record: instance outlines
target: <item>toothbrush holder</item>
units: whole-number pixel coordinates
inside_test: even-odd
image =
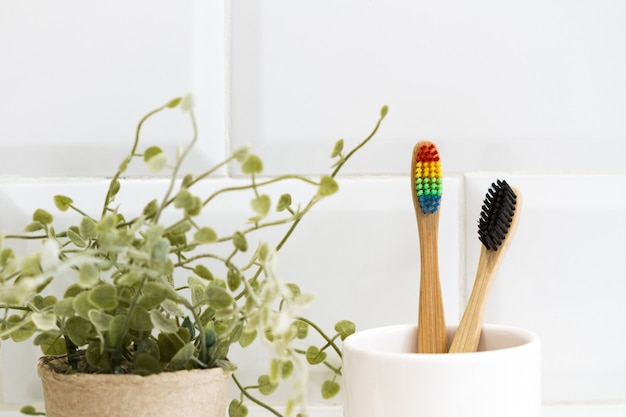
[[[535,334],[523,329],[503,325],[483,324],[478,352],[447,354],[417,354],[417,327],[413,324],[376,328],[355,333],[345,340],[343,348],[343,413],[344,417],[534,417],[541,417],[541,357],[540,340]],[[452,340],[457,326],[447,326],[448,340]]]

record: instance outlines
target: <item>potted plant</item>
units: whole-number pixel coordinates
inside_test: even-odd
[[[325,399],[338,393],[341,367],[328,362],[328,352],[342,356],[337,343],[355,331],[354,323],[340,319],[330,335],[300,313],[313,299],[294,283],[283,283],[272,270],[273,253],[280,250],[301,220],[319,201],[337,191],[336,175],[355,152],[372,138],[388,110],[384,106],[372,133],[352,150],[344,154],[342,139],[337,142],[331,156],[336,159],[331,173],[314,179],[293,174],[262,179],[262,160],[245,148],[237,151],[218,165],[196,175],[180,173],[183,162],[192,150],[197,138],[195,118],[189,98],[176,98],[148,113],[139,123],[132,148],[110,181],[100,213],[88,213],[75,205],[72,197],[60,194],[54,197],[55,209],[76,215],[71,227],[57,227],[52,209],[37,208],[23,235],[0,235],[0,337],[20,342],[31,339],[44,351],[37,370],[43,382],[47,416],[121,415],[216,416],[245,417],[249,400],[262,406],[275,416],[283,415],[258,397],[272,393],[282,380],[290,380],[293,390],[283,413],[304,415],[304,386],[309,365],[326,364],[331,375],[321,386]],[[153,115],[177,107],[188,113],[194,134],[188,145],[179,150],[171,166],[162,148],[140,145],[141,128]],[[162,194],[144,203],[141,213],[124,213],[124,202],[116,200],[124,184],[122,177],[130,163],[142,159],[152,171],[171,170]],[[273,348],[273,358],[255,385],[245,386],[237,378],[237,368],[228,351],[234,343],[246,347],[257,340]],[[213,225],[218,221],[205,212],[213,201],[233,194],[249,193],[251,215],[232,233],[217,233]],[[221,168],[231,163],[239,166],[248,180],[240,185],[207,192],[206,179]],[[276,199],[264,191],[292,181],[311,185],[310,200],[296,203],[288,192],[280,190]],[[10,245],[21,239],[42,241],[39,251],[23,254]],[[282,238],[272,245],[261,237],[267,228],[281,228]],[[231,378],[240,390],[240,396],[227,403],[226,385]],[[305,345],[309,331],[322,335],[323,345]],[[41,414],[28,405],[21,410],[26,414]],[[132,387],[141,387],[149,393],[131,393]],[[157,411],[146,409],[149,402],[157,405]],[[92,392],[88,386],[105,381]],[[183,392],[171,392],[178,385],[183,387]],[[58,288],[59,277],[68,284]],[[173,383],[159,378],[177,378]],[[149,401],[140,400],[151,394]]]

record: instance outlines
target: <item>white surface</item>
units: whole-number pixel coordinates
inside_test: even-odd
[[[626,405],[602,405],[600,406],[544,406],[542,409],[542,417],[623,417],[626,412]],[[309,408],[310,417],[343,417],[342,408],[338,406],[329,407],[319,406],[313,406]],[[270,416],[266,411],[256,407],[250,406],[248,417],[268,417]],[[0,417],[24,417],[17,411],[0,411]]]

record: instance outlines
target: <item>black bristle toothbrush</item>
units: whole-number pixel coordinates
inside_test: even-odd
[[[476,352],[479,343],[484,312],[488,295],[493,284],[497,269],[501,262],[513,238],[520,215],[521,203],[521,196],[519,190],[512,188],[505,180],[497,180],[488,191],[481,212],[478,229],[479,239],[482,244],[476,276],[472,291],[463,315],[449,349],[449,353]]]

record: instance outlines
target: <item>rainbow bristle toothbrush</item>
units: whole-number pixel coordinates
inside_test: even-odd
[[[437,148],[432,142],[423,141],[417,143],[413,150],[411,165],[412,196],[415,209],[419,235],[421,267],[418,328],[418,353],[447,353],[447,339],[438,263],[438,230],[442,185],[442,175],[440,158]]]
[[[489,189],[483,204],[478,229],[479,239],[482,243],[479,261],[475,280],[469,300],[450,347],[449,353],[475,352],[478,348],[481,332],[482,322],[488,294],[493,284],[497,269],[501,262],[512,240],[515,233],[520,215],[521,203],[521,195],[517,189],[510,187],[506,181],[498,180]]]

